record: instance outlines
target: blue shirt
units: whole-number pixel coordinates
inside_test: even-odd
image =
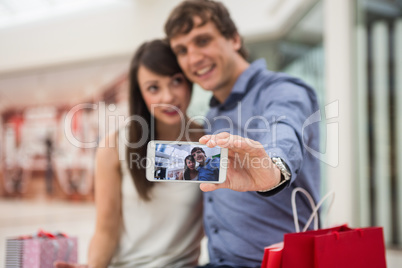
[[[204,166],[199,166],[198,169],[198,180],[201,181],[218,181],[219,179],[219,172],[220,158],[218,157],[212,158],[214,159],[208,158],[206,161]]]
[[[204,193],[204,225],[208,240],[210,264],[252,267],[260,267],[263,256],[264,247],[282,241],[284,233],[295,232],[291,206],[291,193],[294,188],[301,187],[305,189],[312,195],[316,202],[319,196],[320,180],[319,160],[306,151],[306,147],[319,152],[319,127],[317,123],[303,125],[307,120],[318,108],[315,91],[300,80],[281,73],[277,73],[266,70],[265,60],[257,60],[248,67],[238,78],[229,96],[224,103],[220,103],[213,97],[210,103],[211,108],[206,117],[212,125],[204,130],[209,134],[216,134],[224,131],[259,141],[271,157],[276,156],[282,158],[289,166],[292,176],[290,185],[274,196],[265,197],[255,192],[238,192],[227,189],[220,189],[215,191]],[[296,199],[300,225],[303,227],[311,213],[307,199],[298,195]]]

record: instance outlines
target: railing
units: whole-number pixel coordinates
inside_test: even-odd
[[[402,245],[402,19],[392,20],[388,19],[375,21],[358,24],[356,34],[357,40],[356,45],[357,51],[357,129],[358,133],[357,144],[359,161],[358,165],[360,221],[360,225],[379,225],[384,227],[385,240],[388,245]]]

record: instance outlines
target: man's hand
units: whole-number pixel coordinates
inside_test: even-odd
[[[74,264],[58,261],[57,261],[54,263],[54,267],[57,268],[91,268],[87,265],[84,265]]]
[[[215,184],[203,183],[199,186],[201,190],[207,192],[222,188],[228,188],[237,191],[262,191],[267,190],[277,185],[280,181],[281,174],[279,169],[272,163],[271,159],[263,147],[262,144],[256,141],[227,133],[227,131],[216,135],[206,135],[200,138],[199,142],[206,145],[211,148],[217,146],[224,148],[228,148],[228,164],[227,177],[225,182],[221,184]]]

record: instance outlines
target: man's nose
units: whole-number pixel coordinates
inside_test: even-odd
[[[199,49],[195,48],[190,48],[188,51],[188,56],[189,62],[191,65],[195,65],[199,64],[202,60],[203,59],[203,55]]]

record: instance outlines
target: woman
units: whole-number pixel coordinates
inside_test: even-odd
[[[188,155],[185,159],[184,162],[185,166],[184,177],[185,180],[198,180],[198,171],[196,170],[196,166],[194,157],[192,155]]]
[[[108,141],[117,140],[121,149],[107,147],[98,149],[96,159],[96,181],[95,196],[97,212],[96,228],[89,247],[88,266],[73,266],[59,263],[56,267],[121,267],[195,267],[199,256],[200,242],[203,235],[202,224],[202,210],[201,193],[196,185],[169,183],[151,183],[145,178],[146,170],[141,164],[146,156],[146,146],[151,137],[158,140],[178,140],[183,136],[183,121],[187,122],[185,115],[191,96],[191,84],[184,76],[168,44],[160,40],[154,40],[139,47],[132,61],[130,71],[130,113],[132,120],[128,128],[128,135],[121,130],[118,134],[110,135],[103,144],[113,144]],[[203,133],[190,132],[190,139],[196,142]],[[130,146],[125,146],[126,136],[128,136]],[[191,123],[189,128],[202,128]],[[154,118],[154,124],[150,123]],[[125,156],[126,160],[120,160]],[[155,129],[150,128],[154,125]]]

